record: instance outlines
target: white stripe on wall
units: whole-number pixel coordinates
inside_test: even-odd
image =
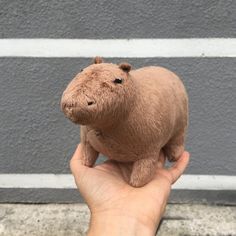
[[[188,39],[110,39],[101,40],[95,39],[0,39],[0,57],[74,57],[89,58],[97,55],[105,57],[143,58],[160,57],[236,57],[236,38],[208,38],[204,39],[198,38],[192,38]]]
[[[44,188],[67,189],[72,189],[76,188],[74,181],[73,176],[69,174],[0,174],[0,188]],[[174,184],[173,189],[198,190],[236,190],[236,176],[212,175],[184,175]]]

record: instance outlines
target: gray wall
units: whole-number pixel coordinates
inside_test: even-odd
[[[172,1],[168,0],[158,1],[62,1],[7,1],[0,1],[0,38],[154,38],[181,38],[236,37],[236,1]],[[90,64],[91,59],[75,58],[13,58],[0,58],[0,173],[69,173],[68,162],[79,140],[79,129],[67,120],[60,111],[59,103],[61,94],[66,85],[80,69]],[[175,71],[184,80],[190,99],[190,124],[187,142],[187,148],[191,153],[191,162],[186,174],[235,175],[236,161],[236,58],[147,58],[139,59],[133,58],[128,60],[135,68],[147,65],[160,65]],[[5,202],[33,201],[42,202],[52,201],[65,202],[81,200],[78,194],[73,190],[42,190],[0,189],[0,201]],[[220,193],[216,194],[206,193],[181,192],[176,191],[172,197],[173,201],[180,201],[183,194],[185,201],[194,200],[198,195],[200,200],[204,199],[231,202],[235,193]],[[115,63],[125,60],[125,57],[106,60]]]

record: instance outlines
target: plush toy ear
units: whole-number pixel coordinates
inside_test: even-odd
[[[121,63],[119,66],[119,68],[123,70],[124,72],[128,73],[131,69],[131,65],[127,63]]]
[[[96,56],[93,60],[94,65],[95,64],[99,64],[104,62],[102,58],[98,56]]]

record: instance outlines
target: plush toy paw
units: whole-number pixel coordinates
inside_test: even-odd
[[[150,181],[143,179],[141,179],[133,177],[131,178],[130,179],[129,184],[134,187],[141,187],[148,183]]]
[[[91,146],[87,144],[88,145],[85,145],[81,144],[83,145],[82,148],[82,155],[81,160],[82,164],[89,167],[93,167],[96,161],[98,156],[98,152],[94,150]]]
[[[144,174],[139,172],[132,172],[132,173],[130,177],[129,184],[134,187],[141,187],[147,184],[153,177],[151,171],[149,175],[148,174]]]
[[[88,156],[83,155],[83,157],[81,159],[81,163],[86,166],[91,167],[94,165],[94,162],[90,161],[92,160],[87,157]]]
[[[157,159],[153,158],[146,158],[144,157],[134,162],[132,171],[129,182],[131,186],[136,187],[141,187],[150,182],[153,177],[154,176],[156,167]],[[150,156],[152,156],[151,153]],[[155,156],[155,154],[152,155]]]

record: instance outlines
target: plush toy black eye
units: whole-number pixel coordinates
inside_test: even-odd
[[[84,70],[82,69],[79,71],[82,72]]]
[[[120,78],[116,78],[113,82],[116,84],[120,84],[124,81]]]

